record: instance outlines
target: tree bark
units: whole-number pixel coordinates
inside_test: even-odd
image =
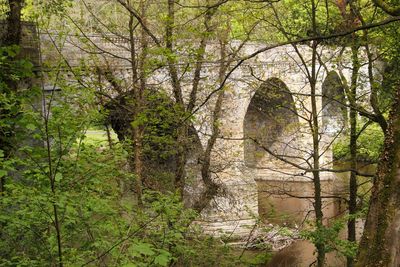
[[[145,61],[147,57],[148,42],[147,41],[147,35],[143,28],[142,28],[140,36],[140,43],[141,45],[139,63],[137,64],[135,45],[133,18],[132,14],[130,14],[129,28],[130,36],[131,56],[132,78],[133,88],[134,112],[133,116],[137,121],[140,117],[140,115],[143,111],[145,105],[143,97],[146,86],[146,66]],[[143,181],[143,170],[144,166],[143,161],[143,143],[144,127],[141,122],[136,122],[132,127],[132,143],[133,157],[131,160],[131,167],[136,176],[136,190],[138,203],[139,207],[143,205],[142,199]],[[146,9],[144,1],[140,1],[140,13],[144,24],[146,25]],[[138,71],[141,73],[138,79]]]
[[[175,53],[174,48],[174,42],[173,42],[175,22],[175,0],[168,0],[168,14],[165,31],[166,47],[169,54],[167,54],[167,58],[169,73],[171,79],[171,83],[174,96],[177,105],[178,105],[180,112],[185,111],[185,106],[183,98],[182,90],[180,82],[178,75],[178,71],[175,64],[176,64],[173,54]],[[177,190],[183,199],[184,185],[184,178],[186,159],[186,151],[188,139],[188,122],[184,121],[177,130],[177,141],[176,162],[175,179],[174,183]]]
[[[393,16],[399,16],[400,14],[400,7],[399,5],[395,6],[392,5],[387,3],[385,0],[373,0],[373,3],[377,6],[381,8],[384,12]]]
[[[21,13],[24,2],[24,0],[8,0],[9,9],[10,9],[7,17],[6,24],[6,31],[2,41],[1,39],[1,45],[3,46],[20,45],[21,39],[22,26],[21,19]],[[0,140],[3,140],[0,145],[0,149],[3,150],[5,159],[9,158],[10,154],[11,154],[13,149],[8,145],[10,145],[7,139],[10,140],[11,136],[7,136],[7,131],[0,130]],[[11,79],[5,81],[9,90],[13,91],[17,91],[17,82]],[[0,195],[4,193],[6,180],[5,177],[0,177]]]
[[[212,33],[213,27],[209,24],[215,12],[217,6],[208,8],[204,15],[204,23],[205,31],[202,35],[195,57],[195,63],[194,76],[192,82],[192,86],[188,103],[186,107],[183,99],[183,95],[180,81],[178,77],[178,71],[175,65],[175,61],[172,56],[175,52],[173,38],[174,38],[175,16],[175,0],[168,0],[168,16],[166,26],[166,48],[171,55],[167,55],[168,66],[175,100],[178,106],[184,111],[183,118],[192,113],[196,104],[198,91],[201,79],[201,74],[208,41],[210,33]],[[177,147],[176,160],[175,183],[175,187],[183,198],[183,196],[185,181],[185,169],[188,150],[188,145],[190,137],[188,133],[189,132],[190,122],[185,120],[177,130]],[[205,161],[202,167],[203,182],[205,180],[206,192],[215,192],[215,184],[211,182],[210,175],[207,170],[209,169],[209,162]],[[214,140],[211,145],[211,149],[215,142]],[[200,205],[197,210],[201,210],[200,206]],[[206,153],[211,153],[211,150],[210,151]],[[214,193],[209,195],[215,195]]]
[[[356,171],[357,167],[357,112],[355,108],[356,104],[357,90],[357,83],[360,64],[359,62],[358,55],[359,48],[358,43],[357,36],[354,36],[354,43],[352,46],[352,63],[353,67],[351,79],[351,84],[348,97],[350,104],[350,148],[350,167],[353,171],[350,172],[349,187],[349,198],[348,207],[350,216],[348,220],[347,226],[348,230],[348,241],[352,242],[356,242],[356,229],[355,220],[354,216],[357,210],[357,193],[358,189],[357,180],[357,175]],[[354,267],[354,261],[353,257],[347,256],[347,267]]]
[[[316,95],[316,57],[317,41],[313,41],[312,48],[313,52],[312,59],[312,71],[310,79],[311,94],[312,116],[312,128],[313,150],[313,169],[316,171],[312,171],[313,176],[314,190],[314,200],[315,220],[317,229],[322,228],[323,226],[323,220],[322,201],[321,192],[320,167],[319,137],[319,130],[318,115]],[[320,267],[324,266],[325,258],[325,242],[314,242],[317,250],[317,266]]]
[[[312,108],[311,112],[312,118],[311,128],[313,143],[313,167],[315,171],[313,171],[314,195],[314,201],[315,219],[317,230],[323,228],[323,218],[321,188],[320,172],[318,171],[320,168],[320,144],[319,127],[318,116],[319,112],[317,108],[316,89],[317,77],[317,53],[318,41],[312,41],[312,50],[311,73],[309,80],[311,91],[311,104]],[[325,263],[325,256],[326,250],[325,243],[317,240],[315,243],[315,245],[317,252],[317,267],[323,267]],[[317,36],[317,17],[316,19],[317,8],[316,4],[314,0],[311,1],[312,8],[311,12],[312,26],[313,35]]]
[[[207,143],[206,149],[204,153],[202,166],[201,171],[202,179],[205,186],[205,190],[200,197],[193,207],[196,211],[201,212],[218,192],[219,186],[212,180],[211,175],[210,166],[211,168],[211,154],[216,142],[220,132],[219,125],[219,120],[221,116],[222,105],[224,97],[224,90],[221,90],[218,94],[216,102],[214,107],[212,121],[212,132],[210,137]],[[227,68],[229,63],[225,63],[226,55],[226,49],[227,39],[220,41],[220,56],[219,77],[218,82],[222,83]]]
[[[19,45],[20,43],[22,29],[21,16],[21,11],[24,4],[24,0],[9,0],[8,3],[10,11],[9,11],[7,19],[7,29],[4,40],[4,45],[8,46],[11,45]]]
[[[358,260],[356,266],[360,267],[377,266],[391,266],[396,267],[400,265],[400,211],[399,207],[400,199],[400,106],[400,86],[398,86],[390,116],[384,144],[384,148],[378,166],[378,168],[374,182],[372,194],[364,231],[360,244],[359,252],[357,258]]]

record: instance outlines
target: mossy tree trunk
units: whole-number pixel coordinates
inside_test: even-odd
[[[356,266],[362,267],[375,266],[391,266],[396,267],[400,265],[400,166],[400,86],[398,86],[389,120],[389,125],[386,133],[384,147],[378,166],[378,168],[374,182],[371,199],[363,236],[361,240],[358,256],[358,260]]]

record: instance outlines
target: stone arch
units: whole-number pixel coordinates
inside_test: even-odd
[[[298,123],[298,118],[293,97],[285,83],[281,80],[277,78],[271,78],[262,83],[251,99],[244,118],[243,131],[245,139],[244,144],[244,159],[246,167],[263,167],[265,163],[271,160],[272,156],[265,151],[264,147],[269,149],[281,155],[288,153],[290,149],[288,145],[290,132],[289,128],[293,125]]]
[[[345,102],[345,97],[344,88],[340,77],[336,71],[329,71],[322,85],[322,122],[324,129],[326,133],[332,135],[338,133],[342,128],[346,126],[347,116],[347,110],[344,104]]]

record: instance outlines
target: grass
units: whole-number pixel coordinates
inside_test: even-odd
[[[108,146],[108,142],[107,133],[105,130],[93,129],[88,129],[85,134],[85,138],[82,142],[87,145],[91,145],[97,147],[101,147]],[[119,141],[115,132],[111,130],[111,138],[114,144],[115,143]]]

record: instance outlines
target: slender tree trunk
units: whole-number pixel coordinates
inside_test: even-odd
[[[129,28],[130,38],[131,65],[132,69],[133,98],[134,102],[133,117],[137,120],[142,112],[145,104],[143,98],[144,92],[146,89],[146,66],[145,61],[147,57],[147,49],[148,44],[147,39],[147,35],[142,28],[140,36],[140,43],[141,47],[140,52],[139,64],[137,64],[134,30],[134,23],[133,25],[134,18],[132,14],[130,14]],[[144,166],[143,161],[143,142],[144,126],[139,122],[132,126],[132,148],[133,156],[131,156],[130,164],[132,171],[136,174],[135,189],[137,195],[138,205],[142,207],[143,173]],[[146,9],[144,1],[140,1],[139,5],[140,5],[141,18],[143,19],[143,23],[146,24]],[[138,74],[138,69],[140,73],[140,77]]]
[[[368,61],[368,77],[371,93],[370,91],[370,96],[369,100],[371,108],[372,108],[374,117],[374,121],[379,124],[383,132],[386,132],[387,126],[387,122],[379,106],[378,93],[380,88],[375,80],[373,70],[374,66],[373,65],[375,60],[370,48],[371,41],[369,37],[369,33],[368,29],[364,29],[362,39],[364,46]],[[349,4],[350,5],[353,19],[353,21],[360,21],[363,26],[367,25],[359,9],[355,3],[350,1]],[[360,39],[354,34],[352,35],[357,39],[353,39],[356,43]],[[353,26],[355,29],[356,25]]]
[[[63,253],[61,237],[61,227],[59,219],[59,214],[58,207],[56,202],[57,196],[55,181],[56,174],[54,170],[53,164],[53,160],[51,150],[51,138],[49,130],[49,124],[50,108],[45,102],[45,97],[43,94],[44,104],[44,118],[45,134],[46,150],[47,154],[48,172],[48,176],[53,199],[52,200],[53,214],[54,218],[53,222],[56,233],[57,244],[58,258],[58,266],[63,267]],[[48,107],[48,109],[45,108]]]
[[[175,18],[175,0],[168,0],[168,14],[166,26],[166,48],[171,55],[167,55],[167,58],[172,87],[176,103],[182,112],[182,118],[185,118],[187,115],[192,113],[196,103],[199,86],[201,78],[201,73],[206,52],[207,43],[209,36],[213,29],[210,25],[211,20],[216,11],[216,7],[211,7],[206,10],[204,17],[204,23],[205,31],[202,36],[195,57],[195,63],[194,76],[192,82],[192,86],[187,106],[186,108],[183,99],[181,84],[178,75],[178,71],[175,64],[175,60],[172,55],[175,53],[173,40],[174,36]],[[188,135],[190,123],[187,119],[179,127],[177,130],[177,147],[176,160],[175,183],[175,187],[183,198],[184,187],[185,183],[184,179],[185,175],[185,168],[188,150],[188,145],[190,141],[190,136]],[[205,179],[209,181],[207,177],[207,171],[202,171],[205,175]],[[209,185],[211,190],[212,183],[204,183]],[[202,169],[205,170],[208,168],[203,166]]]
[[[210,137],[207,143],[206,149],[204,153],[202,166],[201,171],[202,179],[205,185],[205,190],[198,200],[194,205],[194,209],[199,212],[200,212],[206,207],[213,197],[217,194],[219,187],[212,179],[211,176],[210,165],[211,167],[211,154],[216,142],[220,132],[219,125],[219,120],[221,116],[222,105],[224,97],[224,90],[221,90],[218,94],[216,102],[214,108],[213,112],[212,125],[212,132]],[[222,83],[226,70],[228,66],[228,63],[225,63],[226,55],[226,47],[227,41],[223,39],[220,44],[220,55],[219,78],[219,83]]]
[[[321,190],[320,170],[319,135],[319,128],[318,115],[316,93],[316,64],[317,42],[313,40],[312,47],[313,52],[312,59],[312,70],[310,83],[311,91],[312,118],[312,128],[313,150],[313,170],[314,196],[314,205],[316,225],[317,229],[323,228],[323,218]],[[315,244],[317,251],[317,266],[320,267],[324,266],[325,258],[325,243],[318,240]]]
[[[319,140],[320,138],[318,116],[319,112],[317,108],[316,88],[317,78],[317,53],[318,41],[312,41],[312,48],[311,77],[309,77],[310,86],[311,90],[311,96],[312,128],[313,150],[313,167],[314,199],[314,205],[316,225],[317,229],[323,229],[323,218],[321,189],[320,170],[320,153]],[[318,240],[315,244],[317,252],[317,266],[320,267],[324,266],[325,260],[325,243]],[[311,9],[312,27],[313,35],[317,36],[317,25],[316,16],[317,8],[315,0],[311,0],[312,10]]]
[[[353,171],[350,172],[349,189],[349,203],[348,205],[350,218],[348,220],[348,241],[352,242],[356,242],[356,229],[355,220],[354,216],[357,210],[357,191],[358,189],[356,172],[357,166],[357,113],[355,109],[356,105],[357,86],[358,76],[360,65],[358,57],[358,52],[359,48],[357,36],[354,36],[354,42],[352,45],[352,65],[353,67],[351,79],[351,84],[348,97],[350,104],[350,111],[349,115],[350,119],[350,167]],[[354,266],[354,262],[353,258],[349,256],[347,259],[347,266],[350,267]]]
[[[110,149],[113,149],[113,143],[112,139],[111,132],[110,128],[108,124],[105,124],[104,126],[106,131],[107,137],[107,141]]]
[[[107,141],[110,149],[114,148],[113,147],[113,142],[112,140],[110,127],[108,123],[104,123],[105,131],[106,129]],[[102,85],[101,87],[102,81],[102,72],[100,68],[98,68],[96,69],[98,76],[98,81],[100,91],[102,92],[103,90]],[[103,97],[99,97],[99,102],[102,107],[106,106],[105,105]]]
[[[166,25],[166,46],[167,50],[170,55],[167,55],[167,59],[172,88],[176,104],[179,108],[179,112],[183,112],[184,114],[185,108],[180,81],[178,75],[178,71],[176,67],[175,62],[173,55],[175,53],[174,48],[174,44],[173,40],[175,23],[175,0],[168,0],[168,15]],[[175,182],[175,187],[178,191],[181,197],[183,197],[184,187],[184,178],[186,159],[186,151],[188,139],[188,122],[184,121],[177,130],[177,144],[176,159]],[[185,115],[181,116],[184,117]]]
[[[356,228],[354,215],[356,214],[357,208],[357,202],[356,204],[357,196],[357,187],[358,189],[357,181],[357,177],[355,171],[350,172],[349,189],[349,205],[348,203],[349,213],[350,217],[349,217],[347,225],[348,231],[348,241],[352,242],[356,242]],[[356,170],[357,166],[357,146],[356,148],[357,143],[356,122],[356,113],[353,108],[350,111],[350,156],[351,158],[350,167],[352,170]],[[347,267],[350,267],[354,266],[353,261],[353,257],[347,256]]]

